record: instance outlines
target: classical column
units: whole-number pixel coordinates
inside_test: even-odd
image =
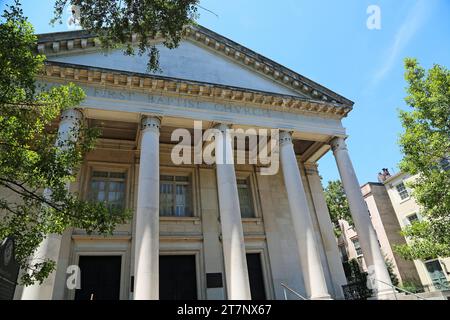
[[[56,145],[63,149],[67,147],[67,142],[75,141],[77,138],[79,126],[83,116],[79,110],[73,109],[69,109],[62,112],[60,120]],[[61,244],[62,235],[56,234],[50,234],[42,242],[35,253],[33,258],[32,263],[36,263],[41,262],[45,259],[49,259],[53,261],[58,262]],[[23,288],[22,297],[23,300],[52,300],[56,276],[56,269],[43,282],[41,285],[37,284]],[[51,197],[51,189],[44,189],[44,197]],[[69,188],[69,183],[66,187]]]
[[[142,121],[141,146],[138,185],[137,207],[135,220],[136,226],[134,239],[135,239],[134,299],[139,300],[155,300],[159,299],[159,137],[160,119],[153,117],[145,117]]]
[[[235,300],[247,300],[251,299],[245,247],[238,194],[231,142],[231,136],[228,130],[228,126],[220,123],[216,128],[221,132],[215,136],[215,145],[216,165],[218,192],[220,216],[222,232],[222,242],[224,257],[228,299]]]
[[[284,131],[280,133],[280,159],[291,213],[292,221],[295,232],[299,253],[302,272],[304,279],[306,292],[311,299],[330,299],[318,249],[315,242],[314,231],[303,184],[301,178],[297,161],[294,151],[291,134]]]
[[[348,201],[353,221],[355,225],[359,241],[368,270],[372,288],[374,289],[379,297],[385,294],[392,294],[393,290],[390,286],[391,282],[390,278],[378,241],[376,234],[369,215],[368,209],[362,195],[359,183],[356,176],[344,139],[340,137],[336,137],[331,141],[331,145],[342,182]]]
[[[309,185],[316,214],[321,234],[321,236],[333,284],[335,294],[335,298],[340,299],[344,298],[342,286],[347,284],[347,282],[344,271],[335,235],[334,234],[333,225],[329,213],[324,194],[320,178],[316,164],[305,164],[306,172]]]

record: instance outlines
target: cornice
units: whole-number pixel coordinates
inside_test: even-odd
[[[353,106],[353,102],[321,85],[285,67],[280,64],[257,53],[227,38],[199,25],[187,27],[185,33],[186,37],[195,41],[201,43],[214,50],[224,54],[232,59],[249,67],[269,77],[285,86],[287,86],[302,94],[310,96],[315,99],[320,100],[343,104],[349,106]]]
[[[285,86],[289,87],[300,94],[305,95],[314,100],[326,102],[333,104],[340,104],[346,107],[352,107],[354,103],[350,100],[303,76],[257,53],[243,46],[204,27],[198,25],[185,27],[184,34],[184,38],[200,44],[219,54],[227,56],[228,58],[253,70]],[[84,51],[101,50],[98,39],[84,31],[71,31],[69,32],[63,32],[38,35],[38,52],[50,56],[57,54],[69,54]],[[130,40],[132,43],[137,41],[137,37],[133,36]],[[157,38],[152,41],[158,41]]]
[[[81,84],[97,85],[103,87],[107,86],[113,88],[180,97],[190,99],[210,100],[216,102],[245,104],[271,109],[278,111],[292,112],[340,119],[344,117],[351,111],[352,107],[339,104],[293,96],[260,91],[228,86],[160,76],[148,74],[123,71],[72,64],[50,61],[46,61],[41,79],[48,81],[70,81]]]

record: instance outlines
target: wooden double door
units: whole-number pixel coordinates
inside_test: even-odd
[[[120,296],[121,270],[122,260],[122,256],[80,256],[79,261],[79,265],[81,272],[81,289],[76,290],[75,300],[118,300]],[[195,255],[162,255],[159,259],[159,294],[161,300],[197,300],[198,296],[196,259]],[[248,253],[247,260],[250,286],[252,299],[257,300],[265,300],[266,297],[261,257],[259,253]]]

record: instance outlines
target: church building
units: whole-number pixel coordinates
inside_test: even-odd
[[[101,130],[94,150],[88,153],[69,190],[86,200],[103,201],[114,207],[133,210],[133,217],[127,224],[119,225],[111,236],[90,234],[78,229],[69,229],[62,235],[49,235],[40,246],[35,255],[57,261],[56,269],[43,284],[16,288],[15,299],[135,299],[196,300],[219,299],[344,299],[343,287],[346,282],[340,254],[325,200],[317,161],[328,152],[332,152],[347,195],[375,298],[383,299],[391,294],[390,279],[345,142],[347,135],[341,121],[352,111],[353,102],[321,85],[237,43],[201,26],[186,27],[180,46],[171,50],[158,43],[161,73],[147,73],[147,55],[126,56],[120,49],[105,54],[96,38],[83,31],[74,31],[39,35],[37,51],[46,55],[45,69],[38,81],[52,86],[72,82],[84,89],[87,98],[76,108],[64,111],[59,121],[59,134],[62,139],[81,123]],[[267,175],[268,163],[236,162],[236,147],[230,135],[231,130],[258,134],[263,129],[278,133],[269,137],[279,148],[273,155],[278,163],[275,171]],[[177,128],[193,134],[192,139],[182,147],[189,149],[215,147],[215,158],[224,157],[233,161],[210,163],[203,160],[184,163],[173,162],[173,150],[181,142],[173,137]],[[193,138],[198,122],[203,133],[214,128],[219,134],[209,142]],[[78,289],[69,286],[74,265],[81,270]],[[247,158],[255,146],[246,142],[244,150]]]

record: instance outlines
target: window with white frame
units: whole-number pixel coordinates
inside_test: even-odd
[[[241,215],[242,218],[254,218],[255,216],[254,208],[252,199],[252,195],[249,178],[245,179],[237,179],[237,185],[239,200]]]
[[[407,199],[409,197],[409,193],[405,186],[403,182],[400,183],[395,186],[395,187],[399,196],[401,200]]]
[[[111,209],[116,210],[121,210],[125,208],[125,204],[126,176],[125,172],[104,171],[98,170],[93,170],[90,178],[89,187],[88,199],[92,201],[103,202]]]
[[[355,238],[351,239],[351,240],[353,244],[355,249],[355,250],[358,256],[362,255],[363,254],[362,251],[359,241],[359,239],[358,238]]]
[[[160,216],[188,217],[193,216],[192,203],[192,187],[190,175],[160,175]]]
[[[414,222],[419,221],[419,218],[417,214],[415,213],[407,216],[407,221],[408,219],[409,224],[413,224]]]

